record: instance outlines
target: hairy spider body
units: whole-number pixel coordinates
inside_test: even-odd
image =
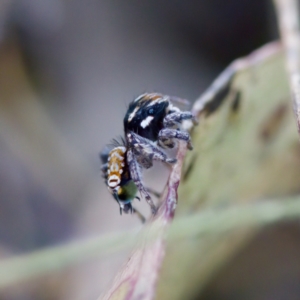
[[[151,207],[153,213],[156,213],[156,208],[147,190],[144,186],[140,174],[140,168],[150,168],[153,164],[153,160],[157,160],[169,163],[175,163],[176,159],[169,158],[162,148],[173,148],[176,144],[176,140],[182,140],[186,142],[188,149],[192,150],[190,135],[186,132],[181,130],[181,125],[183,120],[191,120],[194,124],[198,123],[191,112],[186,111],[182,112],[178,107],[174,106],[173,102],[180,103],[186,105],[188,102],[179,98],[167,96],[155,93],[149,93],[140,96],[130,103],[129,107],[124,119],[124,128],[127,147],[127,161],[132,179],[140,192],[145,198]]]
[[[105,181],[108,189],[118,203],[120,207],[120,213],[121,215],[123,210],[126,213],[132,212],[136,212],[140,215],[132,206],[132,202],[135,198],[140,199],[136,196],[137,192],[137,187],[132,179],[127,162],[127,148],[124,146],[118,145],[108,152],[108,150],[104,149],[101,154],[101,159],[103,163],[102,170]]]
[[[155,93],[148,93],[140,96],[130,103],[130,104],[124,119],[124,123],[125,137],[128,143],[128,134],[132,132],[142,137],[158,144],[158,146],[165,148],[172,148],[176,145],[174,139],[178,139],[185,140],[190,151],[192,147],[189,134],[181,130],[181,124],[183,120],[191,120],[194,124],[198,123],[191,112],[187,111],[183,112],[171,102],[177,102],[186,105],[188,102],[179,98],[167,96]],[[174,131],[179,131],[180,133],[175,134]],[[173,138],[173,142],[167,141]]]
[[[166,115],[166,111],[170,103],[157,94],[144,94],[139,97],[130,103],[128,110],[125,116],[124,121],[125,134],[131,131],[138,134],[139,136],[143,137],[152,141],[157,141],[159,131],[164,127],[163,122]]]

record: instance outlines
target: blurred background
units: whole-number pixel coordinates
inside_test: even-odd
[[[255,0],[152,1],[52,0],[1,0],[0,5],[0,214],[0,259],[77,239],[93,236],[116,230],[142,226],[135,216],[127,215],[119,216],[119,208],[106,189],[101,176],[98,154],[111,139],[122,135],[122,122],[128,103],[141,93],[153,91],[185,98],[194,101],[217,75],[234,59],[247,54],[262,45],[278,37],[273,9],[271,1]],[[126,258],[129,253],[121,253],[103,261],[96,260],[20,284],[16,287],[0,291],[0,299],[96,299],[108,285],[116,271]],[[161,171],[150,170],[145,176],[149,186],[162,188],[168,172],[163,166],[157,166]],[[217,285],[224,299],[240,299],[228,292],[230,285],[220,287],[220,282],[224,282],[221,276],[207,291],[201,299],[218,299],[218,294],[209,292]],[[150,209],[142,202],[136,205],[147,215]]]

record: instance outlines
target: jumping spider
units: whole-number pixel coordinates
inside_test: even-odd
[[[176,144],[176,140],[181,140],[186,141],[188,149],[192,151],[192,146],[189,133],[181,130],[181,125],[183,120],[191,120],[193,124],[197,124],[197,120],[191,112],[187,111],[182,111],[172,103],[176,102],[185,105],[189,102],[185,100],[155,93],[148,93],[140,96],[130,103],[129,107],[124,119],[124,125],[125,137],[127,148],[127,162],[130,174],[133,181],[150,206],[153,214],[156,214],[156,208],[147,190],[143,185],[140,173],[140,168],[150,168],[153,164],[153,160],[157,160],[171,164],[176,162],[176,160],[168,157],[163,148],[173,148]]]
[[[157,210],[149,194],[150,190],[143,185],[141,174],[141,168],[149,169],[153,164],[153,160],[157,160],[171,164],[175,163],[176,159],[168,157],[163,148],[173,148],[176,144],[176,140],[182,140],[186,142],[188,149],[192,150],[192,147],[189,133],[181,130],[181,125],[183,120],[190,120],[197,125],[197,121],[191,112],[186,111],[182,111],[172,103],[175,102],[185,105],[189,104],[186,100],[154,93],[150,93],[141,95],[130,104],[124,119],[124,123],[125,139],[122,144],[115,141],[114,148],[109,151],[106,149],[101,153],[103,178],[104,177],[109,190],[120,207],[120,213],[125,212],[125,213],[136,212],[143,222],[145,218],[131,205],[132,201],[136,198],[140,200],[136,195],[138,190],[143,195],[150,206],[153,214],[155,214]]]

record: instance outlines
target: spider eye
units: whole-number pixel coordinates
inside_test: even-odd
[[[152,108],[151,107],[148,111],[149,116],[150,115],[153,115],[154,113],[154,109]]]

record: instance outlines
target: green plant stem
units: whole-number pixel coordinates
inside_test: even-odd
[[[85,241],[74,242],[66,245],[49,248],[7,259],[0,262],[0,289],[13,284],[21,280],[27,279],[66,267],[97,256],[108,255],[132,247],[136,242],[137,230],[126,231],[107,235]],[[197,214],[175,220],[168,233],[167,238],[171,241],[184,238],[190,238],[201,235],[212,234],[218,234],[225,231],[238,229],[250,226],[261,226],[275,223],[280,221],[296,219],[300,217],[300,196],[279,200],[281,201],[268,201],[256,203],[249,205],[230,207],[223,209],[219,208],[206,210]]]

